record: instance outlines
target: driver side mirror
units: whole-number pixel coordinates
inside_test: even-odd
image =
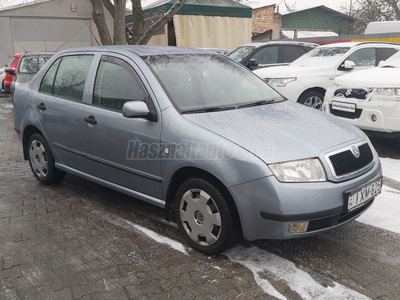
[[[355,67],[355,63],[353,61],[347,60],[339,67],[343,70],[353,70]]]
[[[124,104],[122,108],[122,113],[124,117],[129,118],[147,118],[150,112],[148,107],[146,103],[142,101],[129,101],[125,103]]]

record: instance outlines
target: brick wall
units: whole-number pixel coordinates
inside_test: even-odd
[[[269,30],[273,29],[274,20],[274,16],[276,5],[274,4],[254,9],[253,8],[252,17],[252,32],[255,33],[262,33]]]

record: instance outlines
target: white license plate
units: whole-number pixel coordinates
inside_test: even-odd
[[[352,210],[361,206],[376,196],[381,193],[382,182],[382,178],[380,178],[371,183],[360,188],[356,189],[352,191],[348,194],[347,205],[348,213]]]
[[[356,110],[356,104],[352,103],[348,103],[342,102],[332,101],[332,109],[343,111],[350,112],[354,113]]]

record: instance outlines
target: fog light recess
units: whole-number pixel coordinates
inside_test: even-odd
[[[306,222],[293,223],[289,224],[289,232],[294,233],[302,233],[307,232],[309,222],[308,221]]]
[[[377,121],[377,117],[374,113],[371,117],[372,122],[376,122]]]

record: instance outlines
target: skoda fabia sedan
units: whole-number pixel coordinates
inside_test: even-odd
[[[62,179],[66,171],[166,209],[167,218],[175,220],[190,246],[208,255],[220,253],[234,244],[240,236],[246,240],[299,238],[317,234],[336,228],[356,218],[368,208],[381,190],[382,176],[379,158],[365,134],[355,127],[320,112],[286,100],[262,80],[244,67],[221,55],[208,53],[201,50],[170,47],[130,46],[109,46],[66,50],[58,53],[44,66],[30,82],[21,84],[16,89],[14,95],[15,128],[22,138],[24,159],[29,160],[34,176],[43,184],[52,184]]]

